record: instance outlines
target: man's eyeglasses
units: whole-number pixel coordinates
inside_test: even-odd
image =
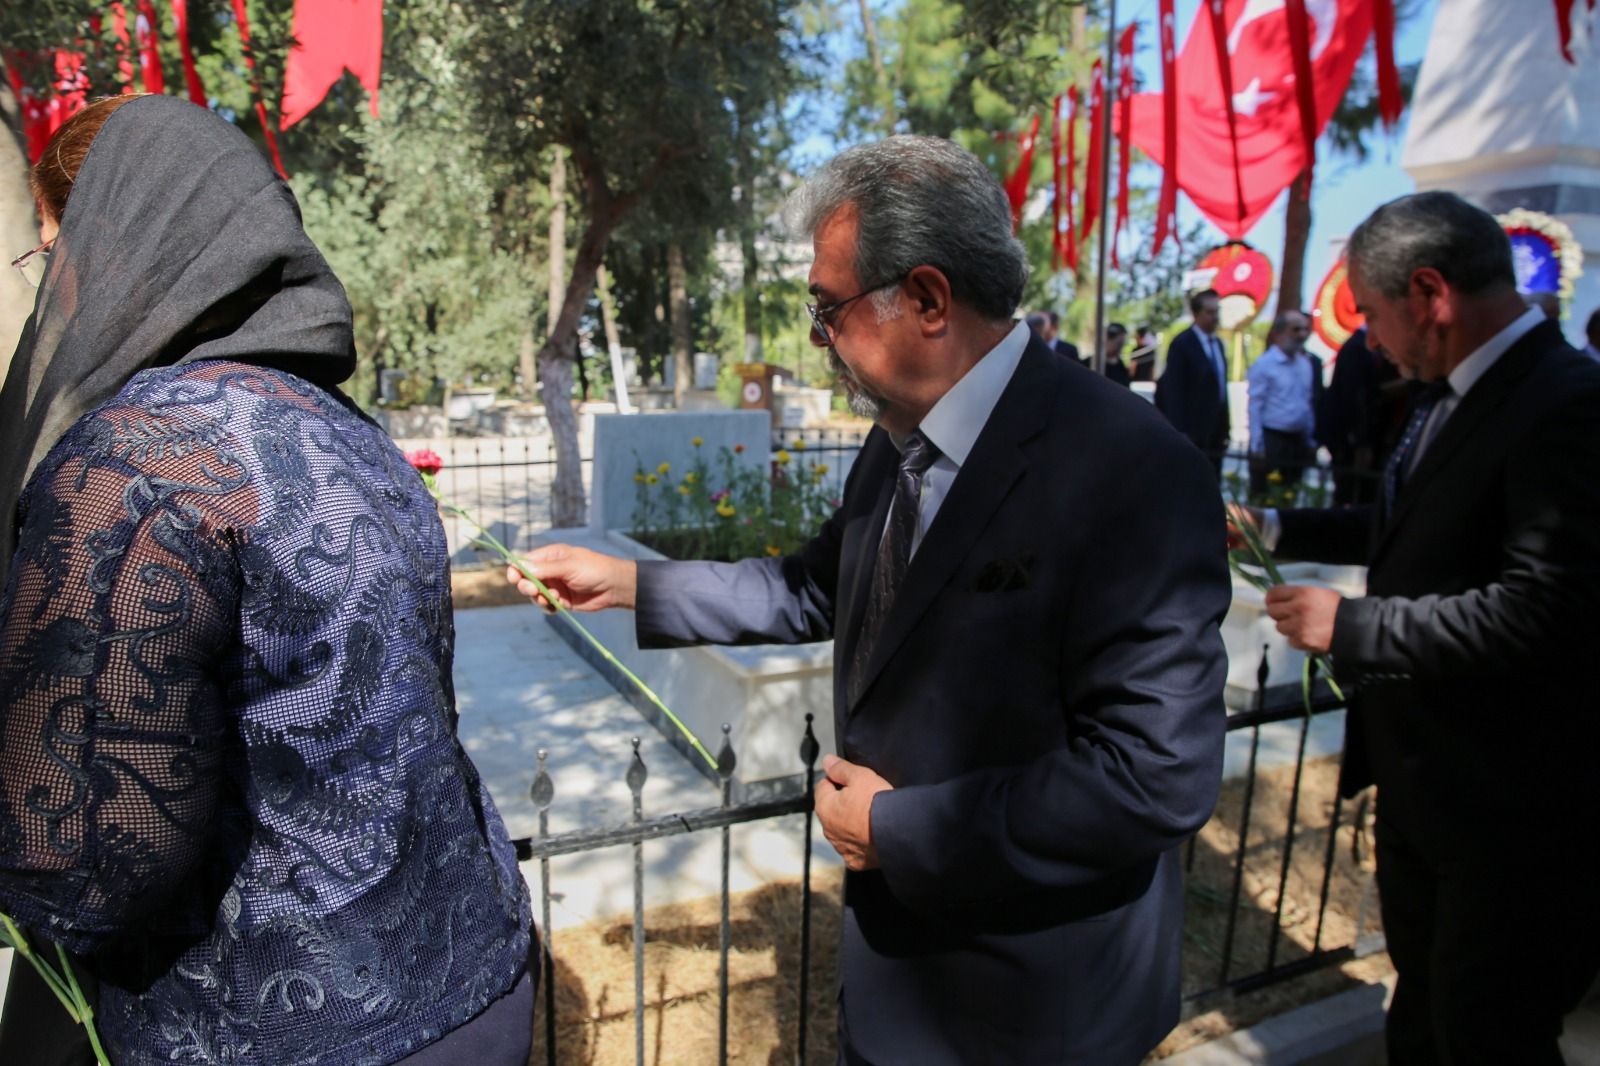
[[[48,263],[48,259],[52,246],[56,242],[52,239],[13,259],[11,263],[31,286],[36,288],[40,285]]]
[[[811,320],[813,339],[825,346],[831,346],[833,342],[833,324],[837,314],[850,304],[876,292],[902,282],[909,274],[902,275],[869,288],[851,297],[821,306],[808,303],[804,306]]]

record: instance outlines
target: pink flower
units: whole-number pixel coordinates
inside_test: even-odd
[[[421,473],[431,476],[436,476],[442,469],[445,461],[432,449],[425,448],[406,453],[405,457],[409,463]]]
[[[709,499],[713,503],[719,503],[728,498],[731,494],[731,490],[727,489],[722,489],[710,495]]]

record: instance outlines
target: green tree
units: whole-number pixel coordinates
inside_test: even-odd
[[[484,159],[518,173],[535,173],[550,146],[567,149],[584,210],[565,297],[538,357],[543,394],[556,445],[557,471],[552,493],[552,519],[558,526],[580,524],[585,512],[574,415],[568,400],[578,352],[578,329],[612,233],[664,181],[697,173],[708,181],[724,170],[735,94],[759,100],[770,97],[792,51],[792,0],[738,0],[714,6],[685,3],[606,0],[579,5],[551,0],[498,0],[480,5],[480,17],[456,39],[456,51],[479,105],[475,118],[484,133]]]

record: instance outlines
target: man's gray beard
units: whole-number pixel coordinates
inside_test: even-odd
[[[862,387],[860,383],[831,346],[828,351],[830,367],[845,385],[848,409],[855,415],[877,422],[887,408],[887,401]]]

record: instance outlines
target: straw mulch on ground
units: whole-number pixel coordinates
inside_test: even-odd
[[[1278,964],[1307,956],[1315,934],[1337,761],[1333,758],[1307,763],[1277,947],[1270,947],[1294,768],[1263,771],[1255,791],[1229,977],[1263,970],[1271,949]],[[800,895],[797,882],[779,882],[731,898],[729,1062],[792,1065],[796,1060],[799,985]],[[717,1060],[719,899],[714,898],[652,909],[645,915],[645,1061],[658,1066],[711,1063]],[[555,934],[558,1063],[619,1066],[635,1061],[634,964],[631,915]],[[1196,841],[1190,874],[1185,963],[1185,994],[1194,995],[1220,983],[1244,784],[1227,783],[1216,815]],[[1239,996],[1221,992],[1189,1001],[1186,1019],[1157,1050],[1159,1058],[1341,990],[1382,980],[1391,970],[1382,953]],[[807,1063],[834,1063],[834,989],[841,875],[832,868],[814,875]],[[1351,805],[1344,805],[1321,940],[1329,948],[1352,943],[1364,892],[1369,892],[1366,930],[1377,930],[1376,895],[1370,888],[1370,848],[1352,854]],[[534,1063],[546,1063],[542,993],[536,1026]]]

